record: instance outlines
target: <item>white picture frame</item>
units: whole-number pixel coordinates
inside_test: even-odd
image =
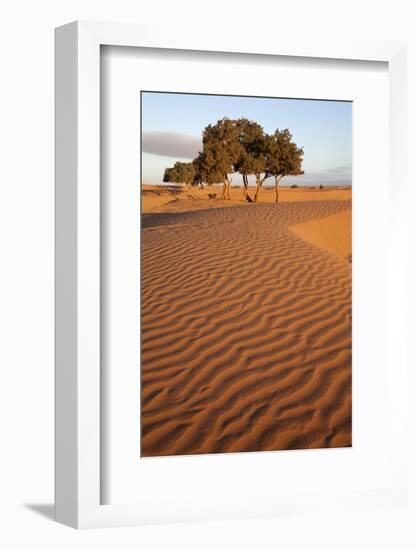
[[[392,408],[391,418],[396,428],[395,452],[390,455],[390,477],[385,491],[370,490],[335,495],[289,494],[285,502],[259,498],[249,510],[243,506],[231,511],[220,507],[203,509],[191,518],[176,510],[175,501],[158,515],[158,508],[150,501],[147,511],[133,504],[101,505],[100,444],[101,423],[100,380],[100,96],[100,47],[104,45],[255,54],[341,60],[382,61],[388,63],[389,76],[390,172],[390,190],[392,206],[390,254],[395,266],[390,281],[393,289],[406,280],[405,251],[394,243],[401,242],[406,229],[405,200],[401,190],[405,185],[404,165],[405,145],[405,45],[400,42],[374,41],[330,43],[296,40],[292,43],[280,43],[279,39],[262,36],[253,44],[240,37],[238,32],[215,37],[209,29],[180,36],[166,28],[107,23],[75,22],[56,29],[56,317],[56,521],[78,528],[130,525],[160,521],[221,518],[312,511],[317,509],[370,507],[379,504],[386,506],[398,505],[405,500],[406,486],[404,439],[406,378],[405,327],[406,310],[404,292],[397,294],[390,304],[390,318],[395,319],[395,324],[390,324],[390,345],[396,347],[395,376],[389,371],[390,392],[388,406]]]

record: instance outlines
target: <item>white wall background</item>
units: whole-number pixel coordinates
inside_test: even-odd
[[[180,27],[179,32],[187,33],[187,26],[201,23],[212,24],[214,38],[220,25],[245,32],[250,42],[263,32],[286,34],[336,36],[408,39],[409,151],[410,185],[416,148],[417,44],[412,1],[356,0],[342,2],[319,0],[276,1],[261,0],[245,3],[241,0],[153,0],[146,3],[135,0],[10,0],[0,8],[0,152],[0,373],[0,546],[9,549],[30,547],[62,550],[72,548],[131,548],[164,549],[226,548],[341,549],[349,548],[408,549],[417,547],[416,510],[336,516],[283,517],[271,520],[168,526],[77,532],[52,522],[53,478],[53,28],[75,19],[109,20],[146,23],[159,22]],[[417,216],[410,215],[410,281],[417,280],[416,258]],[[410,352],[415,338],[416,316],[410,307]],[[410,420],[410,460],[415,457],[415,424]],[[412,362],[414,354],[410,353],[410,396],[417,387]],[[408,190],[411,215],[417,196],[416,189],[411,184]],[[409,303],[417,304],[415,288],[410,284]],[[410,412],[415,420],[416,407],[411,403]],[[413,490],[416,477],[412,471]],[[414,489],[411,501],[416,501]]]

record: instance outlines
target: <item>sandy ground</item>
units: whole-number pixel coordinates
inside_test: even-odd
[[[205,192],[173,195],[170,191],[145,187],[142,198],[142,454],[147,456],[351,446],[351,209],[350,190],[282,190],[279,204],[273,204],[273,191],[264,191],[258,204],[245,203],[239,189],[233,191],[233,202],[205,198]]]
[[[231,187],[231,201],[220,201],[222,187],[214,187],[201,190],[193,188],[189,191],[183,191],[173,186],[158,186],[142,185],[142,212],[188,211],[198,209],[215,208],[246,204],[241,187]],[[307,201],[320,200],[342,200],[351,199],[351,188],[331,188],[320,190],[316,188],[303,188],[293,189],[284,187],[280,191],[279,202]],[[275,203],[275,191],[271,188],[264,188],[260,194],[260,203]],[[210,199],[208,195],[215,195],[216,197]],[[252,197],[254,189],[249,189]]]

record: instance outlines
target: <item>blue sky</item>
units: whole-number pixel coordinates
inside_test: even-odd
[[[293,178],[285,178],[282,183],[338,185],[351,185],[352,149],[352,104],[348,102],[245,97],[183,94],[151,92],[142,92],[142,182],[156,185],[161,182],[165,168],[174,164],[177,160],[188,161],[193,158],[201,147],[201,133],[206,126],[224,117],[233,118],[245,117],[260,123],[266,132],[271,133],[277,128],[290,130],[297,145],[304,147],[304,157],[303,168],[306,175]],[[241,183],[241,177],[237,175],[233,177],[233,183]]]

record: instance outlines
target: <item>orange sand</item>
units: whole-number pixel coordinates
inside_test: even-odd
[[[329,252],[337,255],[344,259],[351,260],[352,249],[351,218],[351,210],[347,210],[343,212],[301,224],[295,225],[289,228],[295,235],[302,239]]]
[[[239,189],[232,189],[233,202],[206,198],[207,191],[193,192],[191,198],[182,193],[144,187],[142,201],[142,456],[251,451],[351,446],[351,338],[350,189],[325,190],[287,189],[281,191],[279,204],[265,204],[273,201],[273,191],[262,190],[261,203],[245,204]]]
[[[222,187],[213,187],[202,190],[193,188],[189,191],[184,191],[174,186],[158,186],[142,185],[142,212],[165,212],[169,210],[180,211],[188,211],[197,209],[216,208],[234,205],[249,204],[244,200],[242,188],[231,187],[231,201],[225,201],[219,200],[222,192]],[[351,199],[351,188],[329,188],[324,190],[305,188],[292,189],[288,188],[281,188],[279,195],[279,202],[307,201],[320,200],[344,200]],[[260,194],[260,202],[275,203],[275,191],[270,188],[263,188]],[[216,195],[216,199],[209,199],[209,194]],[[254,189],[249,189],[252,197]]]

